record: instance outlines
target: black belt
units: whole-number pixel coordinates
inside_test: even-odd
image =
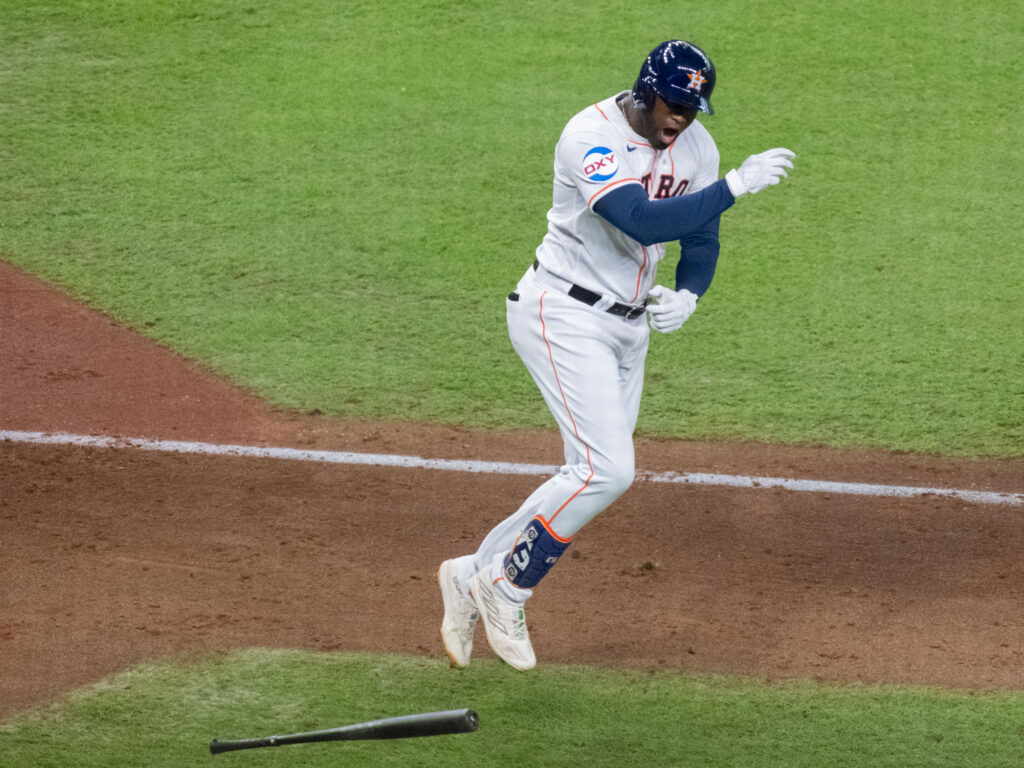
[[[629,319],[634,319],[643,315],[646,309],[647,300],[642,305],[636,306],[620,303],[616,303],[604,310],[611,314]],[[599,294],[573,283],[568,292],[569,296],[590,306],[597,304],[603,297]],[[513,301],[518,301],[519,297],[517,293],[513,292],[507,297]],[[532,269],[537,270],[539,266],[539,261],[535,259]]]

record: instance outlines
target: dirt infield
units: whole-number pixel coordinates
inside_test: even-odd
[[[0,718],[152,657],[252,646],[391,651],[442,658],[435,570],[443,558],[473,550],[479,538],[537,485],[540,478],[315,464],[278,460],[148,453],[126,448],[75,448],[0,442]],[[736,673],[774,679],[918,683],[963,688],[1024,687],[1024,509],[927,498],[900,500],[754,489],[638,484],[579,534],[568,556],[530,602],[530,624],[539,660]],[[562,454],[555,432],[486,433],[414,424],[340,423],[300,414],[281,413],[0,261],[0,429],[62,432],[557,464]],[[928,457],[755,445],[639,440],[638,465],[647,470],[699,471],[1021,492],[1024,487],[1024,461],[949,461]],[[481,631],[478,656],[490,657]]]

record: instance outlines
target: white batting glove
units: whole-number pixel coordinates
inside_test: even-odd
[[[738,169],[731,170],[724,176],[734,197],[738,197],[748,192],[754,194],[771,185],[776,185],[787,175],[785,168],[793,168],[791,161],[796,155],[786,148],[776,148],[748,157]]]
[[[649,292],[649,296],[658,302],[647,305],[647,310],[651,327],[662,333],[668,333],[678,330],[696,309],[698,296],[685,288],[677,292],[664,286],[656,285]]]

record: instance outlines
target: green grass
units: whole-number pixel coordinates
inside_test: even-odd
[[[534,766],[773,766],[825,768],[829,766],[948,766],[959,768],[1019,765],[1024,748],[1024,695],[1017,693],[957,693],[899,687],[831,687],[807,683],[774,685],[724,678],[550,667],[522,674],[496,662],[476,663],[466,671],[449,670],[444,662],[404,657],[251,650],[197,664],[158,663],[142,666],[72,695],[65,703],[0,724],[0,764],[7,768],[208,765],[209,761],[260,766],[506,766],[511,763]],[[480,729],[472,734],[397,741],[294,745],[211,757],[207,750],[210,738],[245,738],[328,728],[390,716],[470,706],[480,715]]]
[[[696,316],[678,334],[653,338],[641,434],[869,446],[957,455],[1024,456],[1024,270],[1018,239],[1024,196],[1022,145],[1022,18],[1010,0],[950,6],[915,0],[896,7],[882,0],[768,4],[746,0],[717,3],[528,2],[243,2],[239,0],[5,0],[0,18],[0,253],[145,333],[285,406],[349,418],[402,418],[491,427],[552,425],[506,336],[503,298],[527,266],[546,226],[553,146],[565,121],[579,108],[631,84],[644,53],[660,40],[679,35],[703,43],[718,63],[717,115],[706,120],[720,146],[724,171],[751,153],[782,144],[797,151],[797,170],[784,186],[741,201],[722,221],[723,253],[715,283]]]

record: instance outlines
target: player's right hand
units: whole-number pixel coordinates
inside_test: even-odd
[[[738,170],[734,169],[726,174],[726,180],[735,198],[748,192],[754,194],[771,185],[777,185],[783,177],[787,177],[786,168],[794,168],[791,161],[796,154],[786,148],[774,148],[759,154],[752,155],[743,162]]]
[[[651,288],[649,295],[656,303],[649,304],[647,308],[651,327],[662,333],[669,333],[679,329],[695,310],[698,296],[684,288],[677,292],[660,285],[656,285]]]

